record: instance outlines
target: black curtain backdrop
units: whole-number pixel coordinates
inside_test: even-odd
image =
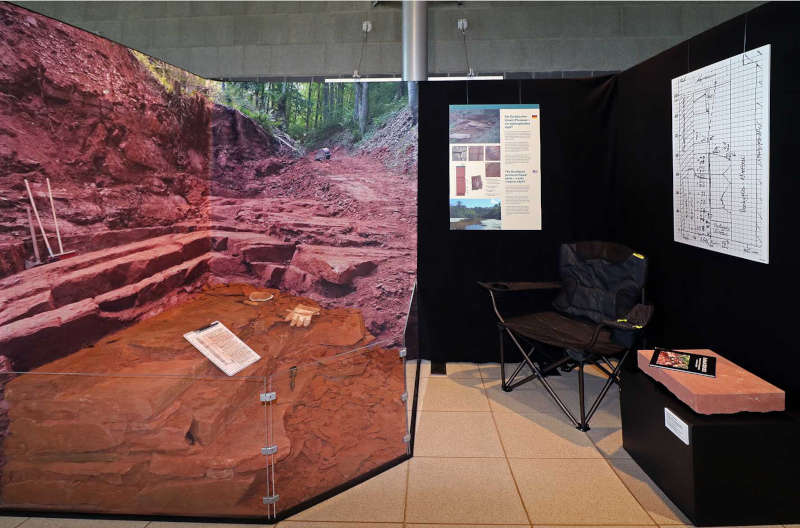
[[[557,250],[561,242],[578,239],[607,238],[610,227],[610,156],[612,141],[611,99],[614,83],[611,77],[583,80],[541,80],[420,83],[419,152],[419,280],[423,355],[435,361],[497,361],[498,341],[494,315],[488,294],[475,283],[490,280],[553,280],[556,276]],[[449,231],[448,129],[449,104],[473,104],[540,104],[541,115],[542,231]],[[547,304],[550,300],[546,293],[538,299],[510,298],[505,307],[510,310],[524,300]]]
[[[558,244],[566,240],[603,239],[620,242],[649,256],[650,266],[647,295],[657,309],[649,334],[650,344],[680,347],[711,348],[791,393],[800,391],[800,376],[796,375],[798,349],[794,332],[799,325],[796,304],[800,213],[797,170],[792,164],[800,148],[800,98],[800,6],[771,3],[724,23],[614,77],[588,80],[570,80],[424,83],[420,85],[419,168],[419,264],[422,355],[436,361],[497,361],[497,332],[487,293],[474,284],[479,280],[554,280]],[[770,264],[762,264],[674,242],[672,207],[671,78],[768,43],[772,44],[770,158]],[[448,105],[466,103],[537,103],[541,105],[543,231],[448,231]],[[547,306],[550,296],[524,300],[527,309]]]
[[[612,238],[643,251],[650,259],[648,293],[657,310],[649,334],[651,343],[677,347],[710,348],[791,393],[800,390],[800,378],[797,374],[798,340],[794,332],[798,328],[797,287],[798,262],[797,231],[800,227],[798,174],[794,156],[800,153],[800,134],[796,131],[800,118],[800,37],[800,8],[795,4],[767,4],[697,36],[617,76],[617,168],[615,172]],[[671,78],[766,44],[771,44],[770,210],[770,264],[762,264],[674,242],[672,206]]]

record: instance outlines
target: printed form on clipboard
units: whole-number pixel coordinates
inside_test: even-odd
[[[228,376],[232,376],[261,359],[259,355],[255,352],[219,321],[215,321],[203,328],[186,333],[183,337],[188,341],[199,351]]]

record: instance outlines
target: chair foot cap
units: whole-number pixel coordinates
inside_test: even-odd
[[[512,388],[504,385],[503,384],[502,389],[505,392],[511,392],[512,390]]]

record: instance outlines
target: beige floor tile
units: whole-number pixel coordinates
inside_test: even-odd
[[[622,483],[605,460],[577,459],[510,459],[511,468],[533,525],[546,524],[653,524],[652,520]]]
[[[479,365],[482,376],[485,381],[499,381],[501,374],[500,363],[483,363]],[[506,363],[505,368],[505,376],[508,377],[512,374],[519,363]],[[525,365],[515,380],[520,380],[531,374],[530,368],[526,365]],[[521,389],[530,385],[526,384],[519,387]]]
[[[32,517],[23,523],[22,528],[143,528],[148,525],[148,521],[97,519],[64,518]],[[158,528],[158,523],[152,523],[149,525]],[[195,525],[196,528],[202,528],[202,525]]]
[[[415,456],[445,457],[505,457],[491,413],[487,412],[423,412],[415,443]]]
[[[489,411],[489,405],[480,380],[464,379],[452,379],[444,377],[429,377],[427,383],[422,410],[427,411]]]
[[[510,392],[504,392],[499,381],[485,382],[486,392],[489,402],[492,411],[496,413],[503,412],[509,412],[517,414],[536,413],[545,413],[550,414],[562,412],[558,406],[537,382],[537,386],[532,386],[526,390],[516,389]]]
[[[407,523],[494,523],[527,524],[528,520],[512,479],[506,460],[489,458],[414,458],[410,462],[406,518]]]
[[[418,389],[419,391],[419,397],[417,402],[417,406],[418,410],[422,408],[423,399],[426,392],[429,378],[427,377],[420,377]],[[409,395],[408,404],[408,410],[412,410],[416,386],[412,383],[407,386],[407,391]]]
[[[403,528],[403,523],[364,523],[342,522],[325,522],[303,521],[296,521],[286,520],[277,524],[277,528]]]
[[[406,361],[406,372],[407,380],[413,381],[415,375],[417,370],[417,360],[411,361]],[[422,361],[420,365],[420,377],[428,377],[430,374],[430,362]]]
[[[363,522],[404,522],[404,507],[407,479],[408,463],[403,463],[361,484],[293,516],[290,520],[315,521]]]
[[[479,365],[483,377],[485,381],[499,381],[501,372],[499,363],[483,363]],[[604,382],[607,376],[594,365],[586,365],[585,370],[586,376],[585,381],[588,383]],[[525,364],[515,380],[522,380],[533,372],[527,364]],[[514,371],[519,363],[506,363],[505,368],[506,377],[509,377]],[[561,378],[570,378],[577,375],[577,369],[570,372],[560,372]],[[522,390],[533,386],[533,384],[525,384],[517,388]],[[560,378],[556,376],[549,376],[548,380]]]
[[[454,379],[470,379],[481,380],[481,372],[478,365],[474,363],[452,362],[447,362],[446,367],[447,377]]]
[[[227,523],[179,522],[162,521],[158,522],[151,522],[150,524],[146,524],[146,528],[257,528],[273,526],[266,523],[262,524],[233,524]],[[98,528],[105,528],[107,525],[98,525]]]
[[[563,411],[550,396],[539,382],[534,380],[523,389],[521,387],[508,392],[503,391],[499,381],[491,382],[485,380],[484,384],[493,412],[512,412],[518,414],[541,413],[563,415]],[[578,420],[580,406],[577,382],[573,383],[569,379],[548,378],[548,381],[570,411]],[[598,413],[603,410],[614,416],[619,414],[619,394],[617,388],[611,388],[601,403]],[[591,383],[586,383],[586,413],[602,388],[602,383],[595,382]],[[594,423],[594,418],[590,423]]]
[[[511,458],[602,458],[600,454],[586,434],[576,429],[565,417],[540,413],[524,415],[519,415],[512,413],[494,413],[501,440],[507,456]]]
[[[550,525],[536,524],[533,528],[588,528],[588,525]],[[602,525],[602,528],[653,528],[653,525]]]
[[[623,447],[622,430],[618,427],[601,427],[590,421],[591,429],[586,433],[593,442],[603,457],[607,458],[624,459],[630,459],[631,457]]]
[[[790,528],[795,528],[800,527],[800,525],[743,525],[741,526],[736,526],[714,527],[707,527],[710,528],[783,528],[781,527]],[[669,524],[665,525],[660,526],[666,526],[669,528],[695,528],[694,525],[678,524]]]
[[[639,502],[659,525],[676,524],[690,524],[689,520],[672,501],[668,498],[633,460],[613,459],[610,462],[621,479]]]
[[[5,516],[0,516],[0,528],[16,528],[20,526],[24,522],[28,519],[27,517]]]
[[[440,524],[406,524],[406,528],[529,528],[530,524],[505,524],[501,525],[495,524],[483,524],[479,525],[471,524],[448,524],[444,525]],[[630,528],[636,528],[634,527],[627,527]]]

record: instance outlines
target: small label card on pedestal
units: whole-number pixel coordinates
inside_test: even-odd
[[[227,375],[232,376],[260,359],[260,356],[256,353],[219,321],[215,321],[209,325],[203,328],[186,333],[183,337]]]
[[[688,424],[679,418],[669,409],[665,407],[664,409],[665,419],[665,427],[678,437],[685,445],[690,445],[689,430]]]

